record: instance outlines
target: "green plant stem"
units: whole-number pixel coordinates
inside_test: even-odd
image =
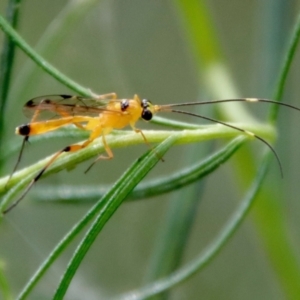
[[[37,142],[45,141],[51,139],[61,138],[65,139],[70,137],[79,139],[80,138],[88,138],[90,132],[75,128],[72,126],[66,126],[54,131],[49,132],[44,134],[30,137],[30,143],[34,144]],[[161,117],[154,116],[156,117],[150,123],[161,125],[175,129],[204,129],[208,126],[203,126],[196,124],[185,122],[178,121]],[[12,141],[7,143],[5,148],[1,153],[0,160],[0,164],[5,160],[14,154],[19,152],[22,142],[18,136]],[[124,134],[127,132],[123,130],[114,130],[112,134]]]
[[[300,14],[298,14],[298,17],[295,24],[294,29],[291,35],[291,39],[289,44],[287,48],[287,52],[284,58],[282,66],[275,89],[272,97],[278,101],[281,101],[284,92],[284,88],[286,84],[287,77],[296,52],[296,50],[298,46],[300,34]],[[273,122],[277,119],[279,107],[275,105],[274,104],[272,108],[270,111],[269,115],[269,119],[270,123],[275,123]]]
[[[146,155],[136,161],[130,169],[126,172],[124,174],[111,190],[103,199],[103,206],[96,219],[77,248],[65,272],[53,299],[56,300],[63,299],[69,285],[75,273],[87,252],[106,223],[116,210],[121,204],[125,198],[132,190],[148,173],[160,160],[159,156],[163,156],[176,140],[175,135],[170,137],[156,147],[155,152],[151,151]]]
[[[292,299],[297,298],[300,293],[298,281],[300,283],[300,270],[297,258],[287,237],[289,236],[287,232],[286,223],[283,217],[282,211],[282,207],[274,202],[280,202],[277,195],[270,189],[264,192],[254,211],[256,218],[257,224],[264,240],[268,254],[271,259],[287,295]],[[278,78],[279,78],[273,95],[273,99],[281,100],[288,73],[297,47],[300,31],[299,23],[300,16],[298,16],[286,56],[283,62],[283,66]],[[212,93],[236,91],[232,88],[231,76],[227,81],[223,75],[227,72],[221,64],[214,64],[211,58],[206,65],[206,74],[210,74],[215,76],[207,76],[207,87]],[[200,33],[202,28],[198,27],[197,35],[192,27],[192,19],[188,13],[196,14],[198,2],[192,1],[177,0],[176,2],[180,8],[179,12],[183,17],[183,23],[184,23],[194,49],[198,49],[201,45],[196,39],[205,35]],[[249,181],[251,171],[253,164],[249,163],[253,161],[251,153],[243,153],[243,159],[234,159],[235,165],[239,175],[237,176],[241,186],[245,186]],[[277,117],[279,107],[275,105],[269,112],[269,122],[274,123]],[[196,57],[199,63],[203,55],[196,56],[202,52],[195,50]],[[270,235],[270,228],[279,229]],[[230,116],[231,119],[236,117],[230,115],[230,111],[226,111],[226,115]],[[216,60],[221,59],[215,55]],[[220,88],[220,82],[224,84]],[[194,42],[198,46],[193,46]],[[247,163],[247,167],[245,169],[245,163]],[[249,173],[244,171],[249,169]],[[240,112],[236,115],[241,116]],[[227,109],[223,106],[222,109]]]
[[[179,191],[170,195],[165,215],[162,219],[152,253],[150,259],[149,267],[147,269],[145,279],[145,284],[150,283],[158,279],[166,277],[177,269],[182,262],[192,229],[196,218],[199,205],[202,201],[203,191],[208,177],[201,176],[193,185]],[[211,160],[212,166],[218,161],[220,161],[219,153],[211,156],[211,145],[207,143],[200,148],[190,147],[185,154],[182,161],[183,165],[191,164],[195,164],[195,161],[199,155],[209,156],[208,161]],[[243,141],[243,137],[239,137],[224,147],[224,153],[237,150]],[[149,300],[165,300],[172,296],[168,290],[149,298]]]
[[[174,131],[152,130],[144,130],[143,132],[150,143],[159,143],[171,135],[176,133],[178,137],[176,144],[180,145],[184,144],[207,141],[210,140],[224,138],[231,138],[242,135],[240,132],[223,126],[215,125],[209,125],[204,128],[191,130]],[[104,149],[101,138],[96,138],[92,145],[79,151],[72,153],[62,154],[53,165],[52,171],[46,173],[54,173],[66,168],[69,168],[100,153]],[[132,131],[124,131],[124,134],[120,135],[111,135],[107,136],[107,142],[111,148],[121,148],[144,143],[144,141],[140,134],[137,134]],[[276,133],[271,126],[263,124],[255,124],[229,123],[235,126],[240,127],[248,131],[250,131],[270,141],[276,140]],[[50,156],[36,163],[17,172],[13,175],[7,187],[8,188],[12,187],[17,182],[28,175],[37,171],[50,159]],[[4,187],[9,176],[4,177],[0,178],[0,194],[4,192]],[[245,136],[252,140],[254,139],[246,134]]]
[[[77,93],[84,96],[91,97],[93,93],[88,89],[82,87],[78,84],[62,73],[45,60],[29,46],[26,42],[9,24],[0,14],[0,26],[5,33],[7,34],[14,44],[15,44],[21,49],[39,66],[46,72],[58,81],[73,90]]]
[[[168,202],[168,208],[161,227],[158,234],[147,270],[145,280],[145,285],[153,282],[158,279],[166,277],[179,267],[187,245],[191,230],[193,226],[197,210],[198,207],[201,201],[201,192],[194,195],[189,190],[187,197],[182,197],[186,191],[186,189],[179,192],[176,199],[171,198]],[[146,299],[157,300],[169,299],[169,295],[168,291],[164,291],[164,292]],[[199,185],[203,188],[203,184]],[[199,186],[197,183],[197,189]]]
[[[185,252],[190,235],[195,219],[198,207],[202,199],[203,190],[206,180],[201,176],[203,180],[198,179],[193,185],[179,191],[176,194],[172,193],[169,197],[166,212],[161,221],[154,246],[150,259],[149,265],[146,271],[145,278],[145,284],[150,283],[160,278],[166,277],[179,267]],[[189,149],[183,159],[183,164],[188,164],[195,163],[196,152],[197,155],[207,155],[209,145],[205,144],[201,149],[193,147]],[[165,300],[170,298],[169,291],[165,291],[165,292],[149,298],[149,300]],[[215,155],[208,157],[208,161],[212,158],[213,165],[218,159]],[[228,144],[224,150],[230,148]]]
[[[103,205],[103,201],[98,201],[88,212],[70,231],[66,234],[62,240],[58,243],[50,254],[27,283],[19,295],[17,299],[22,300],[26,299],[27,297],[45,273],[50,267],[53,263],[67,247],[74,239],[84,228],[99,212]]]
[[[198,68],[199,75],[208,91],[215,99],[230,98],[237,98],[240,94],[238,91],[230,73],[227,67],[225,66],[220,45],[219,46],[218,35],[215,30],[210,14],[205,1],[191,0],[187,1],[183,0],[174,0],[173,2],[180,20],[180,24],[184,32],[187,37],[188,45],[190,45],[191,51],[194,55]],[[216,108],[220,116],[228,120],[237,122],[244,121],[253,121],[254,119],[244,107],[239,103],[231,103],[228,105],[221,105]]]
[[[80,21],[83,20],[85,15],[97,5],[99,6],[100,0],[87,0],[83,1],[73,0],[69,0],[65,6],[47,27],[43,33],[35,48],[38,53],[49,60],[57,51],[62,43],[65,42],[66,37],[75,26],[80,24]],[[34,82],[37,86],[41,78],[34,64],[27,60],[22,68],[18,73],[14,82],[14,88],[12,92],[12,99],[22,99],[22,97],[26,92],[30,82]]]
[[[182,283],[210,263],[213,259],[221,250],[233,235],[239,227],[250,210],[254,202],[256,196],[260,188],[265,177],[270,159],[270,153],[267,153],[264,158],[256,177],[252,185],[241,203],[218,235],[212,243],[195,259],[188,264],[178,270],[167,277],[156,281],[138,290],[133,291],[117,297],[117,299],[124,300],[136,300],[147,299],[147,298],[158,294]]]
[[[297,251],[294,250],[289,238],[289,228],[287,228],[287,222],[286,217],[283,212],[284,206],[283,200],[278,194],[274,192],[274,184],[270,188],[265,188],[259,198],[253,211],[253,214],[258,231],[263,242],[268,256],[270,260],[285,294],[288,299],[297,299],[300,294],[300,269]],[[284,58],[282,67],[280,71],[274,93],[274,98],[278,101],[282,99],[283,94],[286,83],[288,73],[291,67],[291,64],[296,53],[296,49],[299,42],[300,22],[300,14],[299,14]],[[239,175],[239,184],[242,188],[248,183],[249,177],[243,165],[238,160],[235,166]],[[278,116],[277,107],[274,106],[270,111],[269,118],[270,123],[274,124]]]
[[[24,300],[29,294],[42,276],[55,260],[60,255],[83,228],[98,214],[98,216],[92,226],[96,225],[100,231],[98,219],[103,227],[105,223],[129,193],[155,165],[160,160],[155,153],[157,153],[163,156],[176,140],[175,134],[174,136],[170,137],[158,146],[156,148],[156,152],[152,152],[145,154],[134,163],[121,177],[107,194],[94,205],[89,211],[69,232],[57,245],[30,280],[21,292],[17,299],[20,300]],[[89,240],[87,244],[81,243],[74,256],[78,255],[80,256],[79,260],[84,258],[85,253],[91,245],[91,240]],[[61,288],[65,290],[63,292],[60,288],[56,299],[60,299],[66,291],[68,284],[62,284]],[[89,230],[85,237],[90,237],[96,233],[94,230]],[[68,279],[71,280],[71,274],[67,272]],[[75,268],[71,268],[71,272],[75,272]],[[82,252],[79,248],[84,248]],[[77,265],[80,261],[76,260]]]
[[[3,266],[4,264],[1,260],[0,262],[0,292],[2,292],[3,298],[3,300],[12,300],[13,298],[10,287],[9,286],[8,282],[4,274],[4,270],[3,272],[4,266]]]
[[[218,138],[231,138],[240,134],[238,131],[227,128],[228,127],[214,125],[205,130],[201,129],[197,130],[169,131],[144,131],[144,133],[150,143],[156,143],[164,140],[171,135],[176,133],[178,135],[177,144],[198,142]],[[8,183],[8,176],[0,179],[0,194],[4,194],[7,190],[10,190],[3,199],[0,205],[0,212],[5,208],[18,191],[19,191],[29,183],[34,176],[47,162],[51,158],[46,158],[33,165],[15,173]],[[104,151],[104,149],[101,138],[95,141],[91,146],[81,150],[72,154],[70,153],[60,156],[49,169],[45,174],[46,175],[55,172],[57,172],[65,168],[69,168]],[[131,133],[123,136],[115,137],[107,137],[107,141],[110,147],[124,147],[143,142],[143,138],[139,135],[135,133]],[[275,133],[271,127],[257,124],[257,125],[252,124],[251,126],[242,126],[246,129],[268,139],[274,139]],[[13,189],[12,187],[18,183],[18,189]]]
[[[183,26],[188,37],[199,68],[199,74],[204,68],[205,79],[205,83],[213,95],[224,97],[224,93],[228,93],[229,97],[236,96],[237,93],[227,72],[222,63],[221,48],[218,44],[218,39],[204,1],[185,1],[179,0],[175,2],[178,8],[178,13],[181,17],[183,21]],[[167,275],[176,269],[182,257],[188,234],[192,226],[194,211],[199,199],[199,193],[197,193],[198,197],[184,191],[185,201],[174,201],[174,198],[170,203],[166,219],[160,231],[160,236],[153,254],[147,277],[147,281],[152,281]],[[232,120],[243,119],[251,120],[248,113],[246,115],[244,110],[234,103],[235,105],[222,107],[221,111],[224,117],[228,117]],[[164,293],[150,299],[167,299],[168,295]],[[221,86],[215,88],[216,81]],[[221,91],[221,95],[218,95],[218,91]]]
[[[4,130],[4,117],[7,100],[9,90],[12,71],[15,54],[15,44],[12,39],[7,35],[4,40],[3,47],[1,55],[0,64],[0,88],[1,86],[0,93],[0,145],[2,145],[2,138]],[[13,28],[16,28],[18,23],[20,7],[21,0],[11,0],[8,2],[7,13],[8,22],[9,22]]]
[[[291,63],[293,55],[292,53],[294,53],[296,48],[297,38],[295,38],[299,35],[298,30],[296,25],[295,35],[294,33],[293,36],[294,38],[289,51],[288,55],[288,59],[285,61],[283,70],[285,71],[281,74],[279,81],[278,89],[276,93],[275,94],[279,96],[275,96],[276,99],[280,99],[277,97],[281,97],[280,94],[282,95],[283,89],[285,82],[284,77],[286,78],[287,72],[288,74],[289,66],[287,66]],[[295,283],[299,282],[299,280],[295,280],[295,277],[293,280],[293,275],[296,275],[296,278],[299,278],[297,268],[298,268],[295,264],[294,271],[290,273],[287,280],[283,280],[284,285],[286,286],[290,285],[290,287],[288,287],[289,292],[288,290],[287,294],[291,295],[295,296],[291,299],[294,299],[298,294],[299,296],[299,289],[295,287]],[[283,251],[287,250],[287,252],[283,253],[284,252],[280,251],[285,257],[289,256],[290,253],[292,258],[296,259],[294,255],[291,251],[291,249],[288,245],[287,249],[285,246]],[[278,268],[278,271],[283,275],[290,271],[292,269],[289,267],[287,268],[281,264],[281,268]],[[276,226],[276,218],[274,214],[274,218],[271,218],[275,223],[271,224],[272,223],[266,224],[261,218],[261,222],[264,222],[264,227],[268,226],[273,229],[275,225]],[[192,4],[190,3],[194,1],[185,2],[181,1],[182,9],[185,5],[188,6]],[[274,204],[273,207],[269,207],[269,209],[265,211],[267,212],[266,213],[271,211],[274,210]],[[187,17],[184,19],[189,20],[195,20],[195,15],[193,18]],[[195,14],[196,8],[194,11],[193,9],[189,11],[193,13],[191,14]],[[284,244],[286,244],[286,239],[281,239],[281,241],[285,241]],[[190,26],[190,28],[196,27],[195,26],[195,25]],[[276,243],[272,243],[272,245],[278,244],[278,242]],[[287,261],[290,261],[292,264],[292,260],[288,259]],[[194,31],[190,30],[189,32],[191,33]],[[295,291],[291,294],[291,290]],[[200,36],[198,33],[196,36]],[[268,198],[271,200],[274,198]],[[276,115],[274,118],[273,120],[275,120]],[[282,270],[285,269],[284,273]],[[214,82],[218,82],[220,81],[216,81]],[[285,283],[290,282],[287,284]],[[134,299],[138,299],[138,296],[137,298]],[[277,224],[278,226],[278,221]],[[278,258],[279,260],[279,255]],[[294,262],[296,261],[295,259]]]
[[[284,209],[283,199],[278,196],[273,194],[270,189],[260,198],[254,210],[255,220],[265,244],[270,259],[285,292],[286,297],[289,299],[298,299],[300,294],[300,268],[298,251],[291,246],[293,246],[289,238],[289,230],[287,223],[286,217],[283,213]],[[286,84],[287,76],[289,71],[299,43],[300,33],[300,15],[299,13],[287,50],[274,92],[274,98],[279,101],[282,99],[284,88]],[[274,123],[278,115],[278,108],[274,106],[270,112],[269,118],[270,122]]]
[[[25,299],[26,297],[37,283],[42,276],[51,265],[56,259],[59,255],[83,228],[95,215],[103,205],[103,202],[102,202],[95,205],[86,216],[86,217],[81,220],[56,247],[48,258],[44,262],[32,277],[31,279],[24,288],[19,297],[19,299]],[[242,144],[245,140],[245,137],[238,137],[222,150],[218,152],[209,159],[203,162],[202,165],[203,176],[209,172],[210,172],[227,160]],[[199,174],[195,174],[196,169],[191,168],[189,174],[181,173],[181,177],[185,177],[186,180],[190,180]],[[138,197],[143,197],[146,191],[140,191]],[[95,197],[98,199],[102,198],[105,194],[101,195],[97,194]],[[176,180],[176,178],[174,178],[175,185],[179,184]],[[84,193],[81,197],[87,197]],[[170,188],[174,186],[169,183]],[[155,189],[154,185],[151,189]]]
[[[129,196],[127,200],[132,201],[143,199],[147,197],[152,197],[180,189],[206,176],[214,171],[228,160],[242,145],[246,139],[245,137],[237,137],[223,148],[200,162],[193,162],[192,166],[178,170],[174,175],[158,178],[138,185]],[[54,190],[52,185],[40,185],[32,192],[31,197],[35,198],[39,201],[48,202],[78,203],[85,204],[95,201],[104,195],[109,188],[104,186],[91,186],[56,185]]]

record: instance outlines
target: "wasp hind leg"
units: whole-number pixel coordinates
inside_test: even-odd
[[[32,187],[40,178],[43,174],[56,159],[64,152],[69,152],[72,146],[68,146],[63,149],[55,154],[43,168],[39,172],[32,180],[28,185],[22,195],[10,206],[5,210],[4,209],[3,214],[5,214],[12,210],[26,195]]]
[[[9,183],[11,179],[11,178],[17,169],[21,160],[25,146],[26,142],[28,142],[29,138],[29,136],[24,136],[23,140],[17,161],[5,185],[5,189],[7,189]]]
[[[20,197],[10,206],[5,210],[4,209],[3,214],[7,213],[15,207],[26,195],[30,190],[35,183],[39,180],[44,173],[55,161],[62,153],[67,152],[75,152],[82,149],[87,147],[89,144],[93,142],[95,138],[102,134],[102,129],[99,125],[99,127],[94,128],[88,140],[87,140],[82,144],[73,144],[66,147],[61,150],[54,155],[48,162],[38,173],[32,180],[28,185],[27,187]],[[110,155],[111,154],[107,151],[108,155]],[[108,147],[106,143],[104,144]]]

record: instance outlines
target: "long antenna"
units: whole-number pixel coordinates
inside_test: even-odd
[[[184,111],[172,109],[168,110],[168,111],[177,113],[184,114],[200,118],[219,124],[223,125],[230,128],[234,129],[253,137],[259,140],[269,147],[268,148],[273,152],[273,153],[278,163],[281,175],[282,178],[283,176],[283,171],[281,162],[278,155],[275,150],[266,140],[250,131],[243,129],[227,123],[208,117],[198,114]],[[182,105],[178,104],[180,105],[178,106],[184,106]]]
[[[259,102],[268,103],[274,104],[291,108],[300,111],[300,108],[297,107],[286,103],[275,101],[269,99],[259,98],[237,98],[235,99],[227,99],[219,100],[205,101],[193,102],[169,104],[159,106],[158,110],[161,111],[169,109],[167,108],[176,107],[188,106],[199,105],[214,104],[230,102],[244,102],[255,103]]]

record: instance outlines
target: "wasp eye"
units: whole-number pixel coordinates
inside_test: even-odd
[[[150,121],[152,119],[153,115],[151,111],[147,109],[144,109],[142,113],[142,118],[147,121]]]

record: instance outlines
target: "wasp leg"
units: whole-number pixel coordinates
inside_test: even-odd
[[[103,127],[99,126],[92,131],[90,136],[88,140],[87,140],[82,144],[74,144],[66,147],[61,150],[54,155],[32,180],[27,187],[23,193],[18,199],[18,200],[5,210],[4,209],[3,214],[7,213],[11,210],[22,200],[32,187],[41,177],[44,173],[53,163],[62,153],[67,152],[75,152],[84,148],[94,141],[94,139],[102,134],[102,128]],[[105,141],[105,148],[107,152],[111,157],[112,159],[112,155],[111,151]]]
[[[5,189],[6,189],[12,176],[15,172],[21,160],[25,146],[25,145],[29,138],[29,136],[24,136],[23,141],[22,143],[20,152],[16,163],[5,185]]]
[[[102,141],[106,152],[108,156],[101,155],[97,157],[95,161],[88,167],[84,173],[86,174],[94,165],[97,161],[102,160],[109,160],[113,158],[114,157],[113,153],[108,145],[106,141],[105,136],[106,135],[102,134]]]
[[[100,95],[93,93],[90,89],[90,92],[93,98],[97,100],[113,99],[117,99],[117,94],[113,92],[114,93],[109,93]]]
[[[163,156],[162,158],[160,155],[159,155],[148,141],[146,138],[146,137],[141,129],[136,128],[134,124],[130,124],[130,125],[132,128],[136,133],[140,133],[142,136],[144,140],[144,141],[149,148],[153,151],[154,151],[157,157],[163,162],[164,162]]]

